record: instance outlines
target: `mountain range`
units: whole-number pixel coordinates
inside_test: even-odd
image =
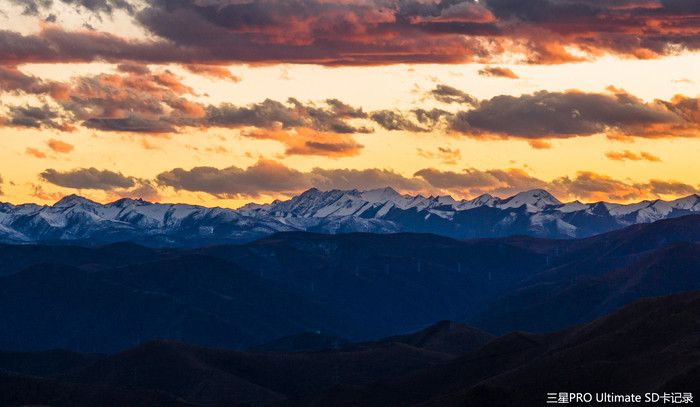
[[[506,199],[483,195],[474,199],[457,201],[448,196],[429,197],[402,195],[390,188],[369,191],[337,190],[323,192],[313,188],[287,201],[276,201],[269,204],[249,204],[239,209],[209,208],[195,205],[150,203],[142,200],[123,199],[103,205],[75,195],[66,196],[52,206],[0,204],[0,242],[12,243],[74,244],[92,246],[124,241],[131,241],[153,247],[194,247],[215,244],[248,242],[277,232],[302,231],[331,234],[357,232],[382,233],[408,232],[431,233],[459,239],[498,237],[521,234],[545,238],[578,238],[591,236],[639,223],[646,223],[700,212],[700,196],[694,195],[672,201],[654,200],[625,205],[603,202],[584,204],[578,201],[563,203],[544,190],[525,191]]]

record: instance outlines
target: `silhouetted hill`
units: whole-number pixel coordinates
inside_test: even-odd
[[[85,367],[105,357],[105,355],[84,353],[63,349],[54,349],[50,350],[37,352],[22,352],[0,351],[0,369],[32,376],[52,376],[65,373]]]
[[[221,349],[204,348],[177,342],[157,340],[146,343],[121,353],[107,357],[80,371],[64,376],[66,380],[84,383],[154,389],[170,393],[189,401],[209,405],[232,401],[260,405],[292,396],[317,391],[335,383],[362,384],[446,362],[450,356],[401,344],[389,343],[368,348],[350,348],[312,352],[279,353],[240,352]]]
[[[5,372],[0,370],[0,407],[34,406],[67,407],[93,407],[98,406],[111,407],[195,407],[195,405],[185,402],[165,393],[146,389],[124,388],[109,386],[95,386],[63,382]]]
[[[376,342],[357,345],[360,346],[379,346],[394,343],[402,343],[414,347],[447,354],[455,356],[461,356],[479,348],[489,342],[495,339],[495,336],[477,328],[464,324],[460,324],[449,321],[441,321],[423,330],[410,334],[389,337]]]
[[[253,352],[274,352],[278,353],[289,352],[312,351],[331,349],[337,349],[341,347],[346,347],[352,343],[344,339],[329,335],[317,332],[307,332],[309,331],[284,337],[271,342],[250,348],[248,351]]]
[[[549,334],[510,333],[465,356],[439,366],[363,386],[335,386],[316,393],[282,402],[274,406],[314,406],[331,405],[341,407],[374,405],[391,406],[429,406],[508,405],[539,406],[545,404],[548,392],[611,392],[622,394],[664,391],[697,393],[700,389],[700,381],[694,380],[700,371],[700,290],[670,296],[638,300],[616,312],[586,324]]]

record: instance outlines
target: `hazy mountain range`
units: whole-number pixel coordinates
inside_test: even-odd
[[[204,346],[246,349],[302,332],[320,332],[341,343],[372,340],[391,335],[415,331],[444,319],[466,323],[496,335],[511,331],[548,332],[585,322],[613,311],[635,299],[700,288],[700,215],[691,215],[628,227],[588,238],[552,240],[522,236],[461,241],[430,234],[372,234],[360,233],[327,235],[304,232],[284,232],[241,245],[230,244],[191,249],[149,248],[127,242],[92,248],[74,246],[0,245],[0,349],[23,351],[65,348],[90,352],[115,352],[154,338],[178,340]],[[288,349],[295,342],[287,340],[265,349]]]
[[[262,205],[250,204],[236,210],[179,204],[164,204],[126,199],[103,205],[75,195],[67,196],[52,206],[0,204],[0,241],[8,243],[35,242],[53,244],[71,243],[91,246],[121,241],[131,241],[155,247],[190,247],[229,242],[245,242],[283,231],[303,231],[325,233],[369,232],[374,233],[409,232],[434,233],[459,239],[506,236],[520,234],[546,238],[563,238],[586,237],[638,223],[643,223],[700,212],[700,196],[694,195],[672,201],[646,201],[626,205],[603,202],[585,204],[578,202],[562,203],[544,190],[525,191],[506,199],[483,195],[472,200],[456,201],[448,196],[429,197],[402,195],[389,188],[361,192],[356,190],[323,192],[311,189],[289,200]]]

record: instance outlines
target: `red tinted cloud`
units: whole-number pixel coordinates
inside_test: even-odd
[[[211,78],[216,79],[227,80],[233,82],[237,82],[241,81],[241,78],[232,74],[227,68],[213,65],[191,64],[186,64],[182,66],[188,71],[192,73]]]
[[[31,155],[37,158],[46,158],[47,156],[45,153],[35,148],[33,148],[27,147],[25,151],[26,154]]]
[[[500,67],[494,67],[488,66],[478,71],[478,74],[482,76],[493,77],[500,77],[514,79],[520,79],[513,71],[508,68]]]
[[[654,58],[684,50],[700,50],[699,5],[693,0],[647,0],[596,1],[543,0],[539,1],[503,0],[412,1],[394,2],[379,0],[333,2],[322,0],[295,1],[271,0],[225,2],[190,0],[171,2],[152,0],[138,11],[132,8],[136,22],[152,35],[150,40],[128,40],[112,34],[86,30],[67,32],[56,26],[46,24],[39,34],[25,36],[6,30],[0,32],[0,59],[6,63],[91,61],[169,63],[220,66],[236,63],[309,63],[327,65],[376,65],[402,63],[432,63],[497,62],[505,51],[520,54],[523,61],[540,64],[574,62],[609,54],[638,58]]]

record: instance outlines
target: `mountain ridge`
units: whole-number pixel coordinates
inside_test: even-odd
[[[64,197],[53,205],[21,204],[0,203],[0,242],[60,244],[72,241],[82,245],[99,245],[123,241],[130,241],[154,247],[192,247],[223,243],[240,243],[250,241],[279,232],[302,231],[330,234],[354,232],[387,233],[405,232],[438,234],[459,239],[506,236],[520,234],[545,238],[574,238],[587,237],[633,225],[700,212],[700,196],[692,195],[672,201],[650,200],[629,204],[602,202],[584,204],[578,201],[563,203],[543,189],[528,190],[504,199],[485,195],[469,200],[456,201],[450,196],[403,195],[389,187],[367,191],[351,190],[322,191],[312,188],[288,200],[262,204],[249,204],[237,209],[231,209],[175,203],[153,203],[139,199],[124,198],[107,204],[101,204],[75,194]]]

